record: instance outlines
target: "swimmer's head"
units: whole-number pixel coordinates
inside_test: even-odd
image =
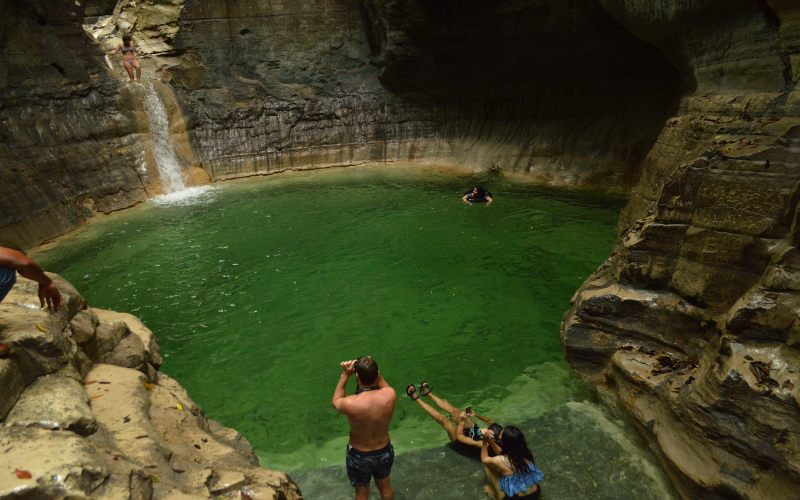
[[[479,197],[482,198],[486,196],[486,192],[485,188],[481,186],[478,186],[474,188],[473,193]]]
[[[374,384],[377,379],[379,370],[377,362],[374,361],[371,356],[362,356],[357,359],[355,366],[355,371],[360,383],[367,386]]]

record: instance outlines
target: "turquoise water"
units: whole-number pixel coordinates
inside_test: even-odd
[[[305,470],[341,463],[348,425],[329,405],[339,373],[339,361],[365,354],[375,357],[387,381],[401,393],[406,385],[427,378],[439,394],[459,405],[473,404],[477,410],[507,424],[532,419],[565,403],[585,399],[585,390],[567,367],[559,343],[559,323],[573,293],[610,252],[615,236],[615,223],[624,200],[538,188],[505,180],[441,171],[383,167],[327,170],[226,183],[188,200],[151,203],[99,221],[34,255],[47,269],[62,275],[76,286],[92,306],[130,312],[140,317],[157,335],[166,359],[162,371],[177,379],[212,418],[237,429],[249,439],[266,466],[287,470]],[[399,454],[443,445],[446,434],[411,401],[399,400],[391,435]],[[465,206],[460,194],[479,182],[487,185],[497,200],[492,206]]]

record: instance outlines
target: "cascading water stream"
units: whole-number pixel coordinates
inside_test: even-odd
[[[166,110],[152,82],[144,85],[144,102],[150,125],[150,131],[153,153],[163,187],[164,194],[168,194],[181,191],[186,189],[180,166],[175,154],[170,138],[169,127],[169,122]]]

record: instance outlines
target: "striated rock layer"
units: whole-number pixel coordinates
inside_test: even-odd
[[[151,331],[132,315],[90,308],[68,283],[53,275],[65,299],[61,312],[50,313],[38,307],[37,284],[22,278],[0,306],[0,340],[12,348],[0,360],[0,498],[87,498],[108,499],[131,498],[242,498],[285,499],[302,498],[296,485],[283,473],[262,469],[248,441],[237,432],[208,419],[177,382],[157,371],[161,363],[158,343]]]
[[[800,6],[796,2],[694,1],[655,2],[603,0],[605,7],[635,34],[658,46],[679,69],[691,92],[684,97],[647,156],[641,178],[621,219],[621,236],[609,260],[577,292],[562,324],[562,339],[568,359],[583,377],[602,388],[629,413],[660,453],[686,498],[797,498],[800,485],[800,267],[797,226],[800,174]]]
[[[108,65],[102,54],[119,44],[121,32],[131,32],[140,47],[144,79],[166,82],[156,90],[167,103],[173,139],[186,177],[202,182],[295,169],[377,162],[406,161],[456,165],[475,170],[497,169],[556,185],[598,187],[622,192],[635,184],[642,163],[675,100],[679,82],[676,70],[656,49],[632,36],[593,0],[521,0],[482,3],[402,1],[338,0],[249,2],[225,0],[86,1],[70,3],[42,0],[5,3],[0,56],[0,120],[4,125],[0,142],[0,179],[10,194],[0,198],[0,237],[27,247],[68,231],[93,214],[131,206],[160,192],[142,100],[148,85],[129,84],[117,54]]]

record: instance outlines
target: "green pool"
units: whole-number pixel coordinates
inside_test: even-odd
[[[496,178],[428,169],[372,167],[298,173],[227,183],[189,198],[154,202],[99,221],[35,254],[48,270],[62,274],[80,290],[92,306],[130,312],[140,317],[158,336],[166,359],[162,370],[180,381],[211,417],[239,430],[252,442],[266,466],[287,470],[308,470],[341,463],[348,423],[330,407],[330,398],[339,373],[338,361],[367,353],[376,358],[387,381],[401,393],[404,386],[427,378],[438,392],[460,406],[472,402],[477,410],[505,423],[530,420],[565,403],[584,399],[584,390],[565,364],[559,342],[559,322],[576,288],[607,257],[615,238],[615,223],[624,200],[540,188]],[[414,403],[399,400],[391,436],[399,454],[441,446],[446,436]],[[486,184],[497,200],[491,207],[463,205],[459,196],[477,183]]]

